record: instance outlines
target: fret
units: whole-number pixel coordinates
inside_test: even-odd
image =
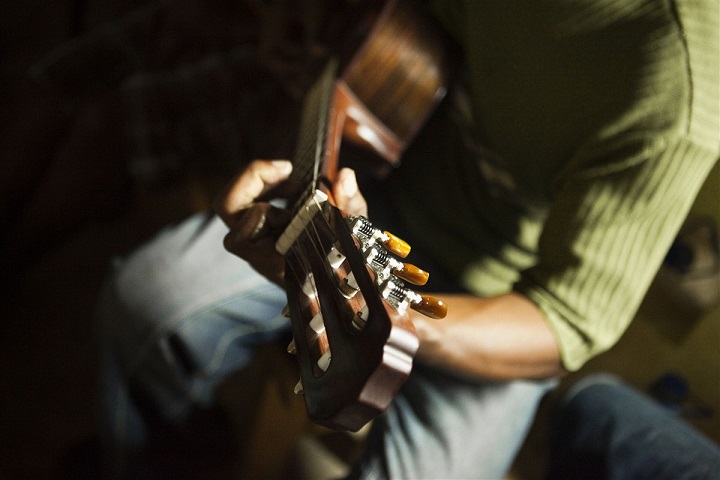
[[[307,186],[307,190],[302,194],[295,206],[298,209],[304,202],[307,197],[313,195],[312,191],[316,188],[320,177],[322,164],[324,160],[328,129],[328,121],[338,62],[334,60],[330,61],[306,95],[302,110],[299,131],[299,138],[293,160],[293,170],[290,179],[298,184]]]

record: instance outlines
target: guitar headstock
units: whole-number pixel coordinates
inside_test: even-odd
[[[410,248],[400,240],[376,229],[363,217],[347,217],[329,202],[325,194],[318,189],[298,212],[277,243],[277,249],[286,257],[286,285],[288,292],[288,310],[291,318],[294,339],[288,349],[298,357],[301,379],[295,393],[303,393],[309,417],[314,421],[331,428],[356,431],[385,410],[410,373],[418,342],[414,327],[407,314],[407,308],[413,308],[436,317],[444,316],[445,306],[434,299],[418,295],[405,285],[406,281],[422,284],[428,279],[424,271],[395,259],[389,251],[405,256]]]
[[[288,313],[291,318],[294,340],[288,348],[298,356],[301,380],[295,390],[304,395],[309,417],[316,422],[334,429],[358,430],[386,408],[409,375],[419,342],[407,311],[408,307],[435,318],[444,317],[447,308],[437,299],[417,294],[405,284],[424,284],[428,273],[394,258],[407,256],[409,246],[390,234],[377,230],[364,218],[346,216],[333,205],[323,191],[314,189],[323,182],[332,184],[340,163],[340,146],[344,138],[373,152],[386,163],[381,172],[387,173],[390,165],[395,165],[423,122],[445,94],[449,65],[443,51],[444,37],[406,1],[385,2],[366,38],[350,60],[338,58],[331,59],[306,95],[300,121],[300,132],[291,180],[315,191],[294,205],[295,216],[276,244],[277,250],[285,256]]]

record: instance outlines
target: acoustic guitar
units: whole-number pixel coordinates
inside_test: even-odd
[[[339,165],[342,139],[366,147],[393,166],[446,91],[448,69],[442,33],[406,1],[395,0],[387,2],[378,14],[365,39],[348,62],[331,60],[305,98],[291,181],[309,186],[294,202],[292,220],[276,242],[276,250],[285,256],[288,305],[285,313],[291,317],[293,340],[287,350],[297,355],[301,379],[294,391],[303,395],[310,420],[333,429],[356,431],[385,410],[408,376],[419,343],[406,309],[413,309],[435,318],[445,317],[447,308],[440,300],[414,292],[407,284],[424,285],[429,274],[399,260],[409,254],[410,246],[388,232],[377,229],[365,217],[349,216],[335,206],[329,190]]]

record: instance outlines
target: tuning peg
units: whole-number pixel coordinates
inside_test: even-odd
[[[407,257],[411,250],[410,245],[405,241],[391,233],[387,231],[382,232],[382,237],[379,237],[384,246],[390,251],[395,254],[402,258]]]
[[[415,285],[421,286],[426,284],[429,277],[429,273],[412,264],[397,262],[402,264],[401,268],[395,269],[392,271],[396,276],[405,280]]]
[[[418,295],[419,299],[410,302],[410,308],[431,318],[436,319],[443,319],[447,314],[447,305],[441,300],[431,296],[424,295],[422,296]]]
[[[295,341],[294,339],[288,344],[287,349],[287,351],[288,353],[293,355],[297,354],[297,350]]]
[[[360,216],[349,216],[347,220],[351,228],[352,233],[362,241],[360,242],[371,243],[377,240],[390,251],[401,258],[405,258],[410,252],[411,248],[409,244],[392,233],[375,228],[367,218]]]
[[[282,316],[286,318],[290,318],[291,316],[290,309],[288,304],[286,304],[283,308],[281,314]]]
[[[380,292],[383,298],[403,314],[408,306],[413,309],[431,318],[444,318],[447,313],[447,306],[440,300],[431,296],[422,296],[410,289],[405,287],[402,282],[396,278],[392,277],[386,280],[380,287]]]
[[[391,273],[397,275],[396,276],[416,285],[424,285],[427,281],[429,277],[429,273],[411,264],[401,262],[390,256],[386,249],[375,244],[370,244],[365,246],[362,252],[367,264],[370,265],[377,274],[379,278],[379,283],[390,277]]]

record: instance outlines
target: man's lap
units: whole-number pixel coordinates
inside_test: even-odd
[[[244,262],[223,250],[222,241],[227,229],[216,217],[198,215],[163,232],[120,264],[107,287],[99,308],[102,344],[110,361],[105,363],[117,371],[103,372],[108,379],[115,378],[119,384],[105,389],[103,396],[118,396],[122,401],[104,398],[105,413],[112,443],[138,438],[125,430],[145,427],[147,413],[141,410],[149,401],[166,422],[181,424],[194,407],[212,408],[214,390],[225,377],[250,363],[255,346],[287,334],[287,320],[279,314],[286,299],[283,291],[260,276]],[[395,476],[433,476],[502,475],[510,463],[532,419],[536,405],[549,384],[529,382],[500,383],[471,381],[454,377],[433,369],[418,366],[386,414],[377,420],[360,478],[370,478],[374,467],[382,466],[377,473]],[[137,405],[138,389],[145,405]]]

